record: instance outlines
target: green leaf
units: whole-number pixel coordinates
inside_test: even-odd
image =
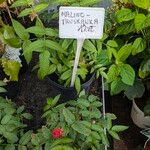
[[[32,11],[32,8],[26,8],[25,10],[21,11],[21,13],[17,16],[19,17],[23,17],[28,15],[32,13],[33,9]]]
[[[100,0],[88,0],[84,1],[86,0],[81,0],[80,2],[80,6],[94,6],[92,5],[96,4],[100,2]]]
[[[48,69],[50,64],[49,57],[50,59],[50,54],[48,50],[46,50],[40,54],[39,59],[39,65],[40,69],[38,71],[38,76],[40,79],[44,79],[45,76],[48,75],[48,71],[50,71]]]
[[[114,125],[111,130],[117,132],[121,132],[128,129],[128,127],[123,125]]]
[[[31,43],[30,42],[24,43],[27,44],[24,49],[24,53],[23,53],[28,64],[31,60],[32,58],[32,52],[37,50],[38,49],[44,48],[43,49],[44,52],[45,48],[44,50],[45,46],[45,40],[39,40],[35,41]]]
[[[123,62],[128,58],[131,53],[133,49],[132,45],[131,44],[127,44],[127,45],[122,46],[120,50],[118,52],[117,56],[117,60]]]
[[[108,147],[109,147],[109,142],[107,136],[103,133],[100,134],[102,139],[102,143]]]
[[[145,91],[145,88],[142,82],[138,80],[136,81],[135,81],[133,86],[128,86],[125,91],[125,95],[126,95],[128,99],[132,100],[136,98],[141,98],[143,95]]]
[[[119,78],[118,78],[112,82],[111,85],[111,95],[115,95],[120,93],[122,91],[126,89],[127,85],[123,83],[121,79]]]
[[[13,3],[11,6],[11,8],[16,7],[24,6],[31,5],[33,4],[33,0],[18,0],[14,2]]]
[[[97,50],[94,44],[89,40],[85,40],[83,46],[83,48],[87,50],[89,52],[93,52],[93,53],[97,52]]]
[[[134,22],[136,30],[139,31],[149,26],[150,26],[150,17],[149,16],[147,17],[143,14],[139,14],[137,15],[136,16]]]
[[[63,50],[64,48],[65,50],[69,48],[68,47],[72,44],[73,40],[71,39],[72,40],[68,39],[64,39],[62,43]]]
[[[6,88],[1,87],[0,88],[0,93],[4,93],[8,91],[5,89]]]
[[[80,108],[85,107],[89,107],[90,105],[89,101],[85,99],[79,98],[77,101],[78,106],[82,107]]]
[[[45,29],[40,26],[33,26],[35,27],[31,27],[25,30],[27,31],[27,32],[39,35],[45,35]]]
[[[81,85],[80,78],[78,77],[76,77],[75,82],[75,87],[77,91],[78,94],[81,90]]]
[[[41,3],[37,5],[34,7],[34,10],[36,13],[41,11],[48,7],[49,4],[47,3]]]
[[[117,65],[113,64],[114,65],[111,65],[108,71],[107,76],[107,82],[109,83],[117,79],[119,75],[119,69]]]
[[[1,123],[2,124],[4,124],[2,125],[6,124],[11,120],[12,116],[13,115],[6,115],[2,118]]]
[[[64,53],[64,51],[62,47],[60,46],[62,45],[58,45],[60,44],[51,40],[45,40],[45,43],[47,47],[53,50],[59,51],[63,53]]]
[[[20,145],[27,145],[31,139],[31,136],[33,131],[30,130],[24,134],[23,135],[20,139],[19,142]]]
[[[116,33],[119,35],[126,35],[130,33],[135,31],[135,25],[132,21],[130,22],[124,23],[117,27]]]
[[[52,148],[50,149],[52,150],[75,150],[69,146],[58,145],[60,146],[56,146]]]
[[[91,131],[91,130],[85,127],[85,124],[84,126],[82,122],[75,122],[72,126],[73,130],[74,130],[83,135],[88,136],[89,136],[89,135]]]
[[[120,138],[118,134],[114,131],[110,130],[112,131],[108,131],[109,133],[114,139],[119,140],[120,140]]]
[[[61,80],[65,80],[72,77],[71,76],[72,71],[71,70],[67,70],[67,71],[63,73],[60,77]]]
[[[17,114],[19,114],[23,112],[25,108],[24,106],[20,106],[17,110]]]
[[[64,108],[63,110],[63,114],[67,123],[70,125],[72,125],[75,121],[75,117],[73,113],[67,108]]]
[[[57,69],[55,64],[51,64],[48,69],[48,75],[54,73],[56,70]]]
[[[51,149],[52,148],[57,145],[61,145],[68,144],[73,142],[73,140],[69,138],[60,138],[62,139],[58,139],[54,141],[51,145]]]
[[[145,40],[141,38],[137,38],[134,42],[133,45],[134,49],[132,51],[132,55],[135,55],[145,50],[146,46],[146,41]]]
[[[150,5],[150,1],[148,0],[133,0],[134,4],[140,8],[147,9],[149,9]]]
[[[11,115],[15,113],[16,111],[16,109],[11,107],[6,107],[4,110],[5,113]]]
[[[6,86],[7,85],[4,81],[0,81],[0,86]]]
[[[13,144],[7,144],[5,148],[5,150],[15,150],[15,145]]]
[[[29,35],[23,25],[17,21],[13,19],[12,22],[12,24],[17,35],[23,40],[28,40],[29,39]]]
[[[127,64],[121,64],[123,65],[119,66],[120,74],[121,77],[123,82],[128,85],[132,85],[131,86],[134,84],[135,76],[135,72],[131,66]]]
[[[18,145],[18,150],[27,150],[27,147],[22,145]]]
[[[113,40],[109,40],[107,43],[107,46],[114,47],[118,47],[118,46],[117,42]]]
[[[29,113],[23,113],[22,116],[23,117],[26,119],[30,119],[29,120],[33,118],[33,116]]]
[[[18,141],[18,138],[16,134],[14,133],[8,132],[4,132],[3,135],[10,143],[14,143]]]
[[[54,37],[58,37],[58,31],[55,29],[50,28],[46,28],[45,30],[45,34],[48,36]]]
[[[32,139],[31,137],[31,143],[36,146],[39,146],[40,144],[40,137],[39,139],[38,134],[33,134],[31,135]]]
[[[131,20],[135,18],[136,12],[132,12],[132,10],[127,8],[122,8],[121,10],[117,11],[116,16],[118,22],[121,23],[122,22]]]

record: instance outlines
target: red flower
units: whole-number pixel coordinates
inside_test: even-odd
[[[58,139],[62,137],[63,135],[63,130],[59,128],[55,128],[57,129],[53,129],[52,132],[52,138],[54,139]]]

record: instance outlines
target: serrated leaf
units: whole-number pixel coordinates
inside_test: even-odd
[[[2,65],[4,69],[3,69],[5,73],[5,74],[9,76],[11,81],[18,81],[18,76],[20,68],[21,67],[19,62],[14,61],[12,60],[2,59]]]
[[[60,146],[56,146],[52,148],[50,149],[52,150],[75,150],[69,146],[58,145]]]
[[[6,124],[11,120],[12,116],[13,115],[6,115],[2,118],[1,123],[2,124],[4,124],[2,125]]]
[[[140,8],[147,9],[150,7],[150,1],[148,0],[133,0],[134,4]]]
[[[111,95],[115,95],[120,93],[122,91],[126,89],[127,85],[123,83],[121,79],[119,78],[118,78],[112,82],[111,85]]]
[[[131,53],[133,49],[133,46],[131,44],[127,44],[127,45],[122,46],[120,50],[118,52],[117,56],[117,60],[122,62],[126,60],[129,56]]]
[[[85,40],[83,46],[84,50],[85,49],[89,52],[94,52],[92,53],[97,52],[97,50],[94,44],[89,40]]]
[[[135,71],[134,70],[130,65],[126,64],[122,64],[119,68],[120,72],[120,77],[121,75],[122,80],[125,84],[133,86],[132,85],[134,84],[135,76]]]
[[[12,22],[12,24],[17,35],[23,40],[28,40],[29,39],[29,35],[23,25],[17,21],[13,19]]]
[[[146,46],[146,41],[145,40],[141,38],[138,38],[134,41],[133,46],[134,47],[132,51],[132,55],[135,55],[145,50]]]
[[[31,140],[31,136],[33,131],[30,130],[24,134],[23,135],[20,139],[19,142],[19,144],[23,145],[27,145],[30,140]]]
[[[108,71],[107,76],[107,82],[109,83],[117,79],[119,75],[119,71],[118,66],[113,64],[114,65],[111,65]]]
[[[126,35],[136,30],[135,28],[135,24],[131,21],[131,22],[124,23],[117,27],[116,33],[119,35]]]
[[[4,132],[3,135],[9,142],[14,143],[18,141],[18,138],[16,134],[14,133],[8,132]]]
[[[15,145],[13,144],[8,144],[5,146],[5,150],[15,150]]]
[[[64,51],[60,44],[51,40],[45,40],[45,43],[47,47],[53,50],[59,51],[63,53],[64,53]]]
[[[61,80],[65,80],[72,77],[71,76],[72,71],[71,70],[67,70],[67,71],[63,73],[60,77]]]
[[[72,125],[75,121],[75,117],[73,113],[67,108],[64,108],[63,110],[63,114],[67,123],[70,125]]]
[[[38,71],[38,76],[40,79],[44,79],[45,76],[48,75],[48,71],[50,71],[48,69],[50,64],[49,57],[50,59],[50,54],[48,50],[46,50],[40,54],[39,59],[39,67],[40,67]]]
[[[136,30],[138,31],[143,29],[144,28],[148,26],[147,21],[147,17],[143,14],[139,14],[137,15],[136,16],[134,22]]]
[[[54,141],[51,145],[51,148],[55,147],[57,145],[61,145],[68,144],[73,142],[73,140],[69,138],[60,138],[62,139],[58,139]]]
[[[120,23],[125,21],[129,21],[135,18],[136,12],[132,12],[132,10],[127,8],[122,8],[121,10],[117,11],[116,16],[118,22]]]
[[[89,135],[91,131],[91,130],[85,127],[86,126],[81,123],[83,122],[75,122],[72,126],[73,129],[79,133],[85,135],[85,136],[89,136]]]

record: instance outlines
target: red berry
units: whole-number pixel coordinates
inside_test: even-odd
[[[58,139],[62,137],[63,135],[63,130],[59,128],[55,128],[57,129],[53,129],[52,132],[52,138],[54,139]]]

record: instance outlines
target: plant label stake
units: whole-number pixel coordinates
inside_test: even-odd
[[[74,65],[71,82],[71,87],[73,87],[75,83],[75,79],[76,77],[77,71],[80,55],[81,50],[85,39],[99,39],[103,37],[103,30],[105,13],[105,9],[103,8],[99,8],[81,7],[60,7],[59,14],[59,36],[60,38],[77,39],[77,48],[75,60]]]

